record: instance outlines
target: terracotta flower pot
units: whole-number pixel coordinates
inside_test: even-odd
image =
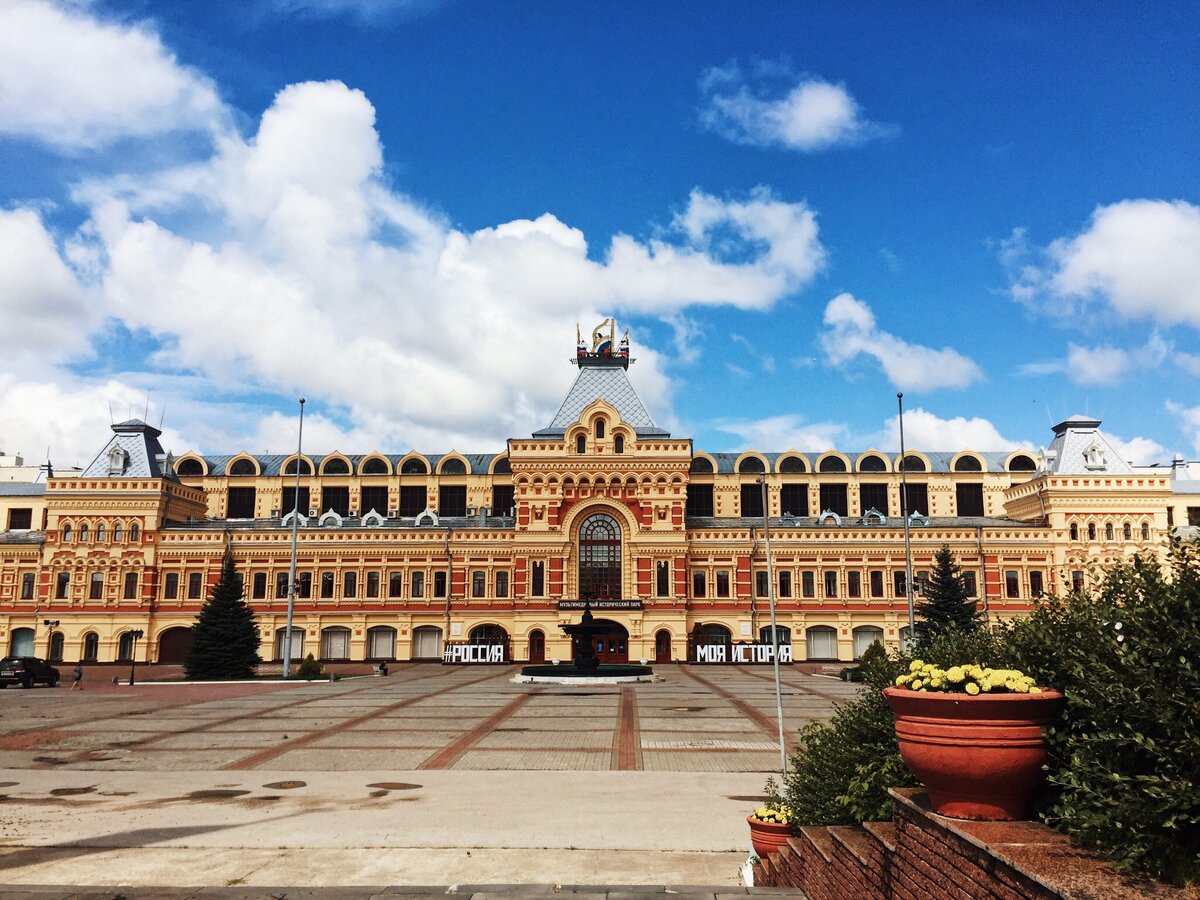
[[[1042,768],[1048,758],[1041,729],[1054,721],[1065,703],[1063,693],[1048,689],[1039,694],[992,693],[976,695],[923,692],[888,686],[883,692],[895,716],[895,728],[904,762],[926,788],[934,812],[951,817],[988,820],[1017,820],[1027,816],[1032,795],[1044,779]]]
[[[760,821],[752,815],[747,818],[750,828],[752,846],[759,857],[763,857],[770,852],[776,852],[786,844],[788,838],[792,833],[792,825]]]

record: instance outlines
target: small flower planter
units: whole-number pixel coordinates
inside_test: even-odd
[[[999,693],[977,694],[923,692],[888,686],[883,692],[894,714],[896,732],[903,761],[926,788],[934,813],[957,818],[987,820],[1020,820],[1027,815],[1033,794],[1044,779],[1043,765],[1048,761],[1042,729],[1053,722],[1065,704],[1063,693],[1049,689],[1036,694]]]
[[[792,834],[792,825],[761,821],[752,815],[747,817],[747,821],[750,827],[751,841],[755,853],[760,857],[772,852],[776,852],[786,844],[787,840]]]

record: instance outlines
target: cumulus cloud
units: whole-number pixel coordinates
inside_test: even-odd
[[[1029,247],[1025,233],[1018,229],[1002,247],[1001,258],[1009,268],[1013,297],[1038,309],[1066,318],[1077,316],[1089,306],[1105,305],[1123,319],[1146,319],[1167,325],[1186,324],[1200,327],[1200,207],[1180,200],[1131,199],[1096,208],[1086,229],[1074,237],[1061,237],[1042,250]]]
[[[19,208],[11,211],[0,210],[0,317],[6,363],[14,368],[28,369],[86,353],[90,350],[87,334],[97,324],[93,305],[87,302],[85,294],[74,273],[63,261],[55,242],[35,210]]]
[[[980,451],[1002,451],[1023,447],[1032,447],[1028,442],[1016,441],[1002,435],[993,423],[981,417],[956,417],[944,419],[919,407],[904,412],[905,449],[944,451],[955,451],[968,448]],[[899,435],[899,421],[892,416],[885,423],[875,442],[878,446],[898,450],[900,444]]]
[[[73,151],[101,146],[123,137],[141,137],[179,130],[219,130],[227,118],[211,80],[178,62],[149,25],[105,22],[76,5],[57,5],[47,0],[6,0],[0,6],[0,133],[29,137],[61,149]]]
[[[362,92],[331,82],[292,85],[279,93],[252,137],[221,136],[210,159],[154,175],[91,181],[74,194],[90,208],[90,218],[68,244],[71,263],[96,285],[97,302],[107,316],[161,346],[152,361],[162,371],[193,373],[216,392],[257,391],[318,398],[332,410],[322,432],[343,449],[370,438],[370,446],[479,449],[545,424],[575,375],[567,364],[577,320],[587,328],[606,314],[656,316],[679,324],[692,307],[724,305],[761,311],[805,286],[826,262],[814,214],[804,203],[784,201],[763,188],[741,198],[721,198],[696,189],[662,229],[644,241],[622,234],[594,252],[582,232],[548,213],[466,233],[385,184],[374,108]],[[655,417],[670,421],[671,386],[659,356],[634,336],[638,364],[630,375]],[[238,424],[254,443],[273,440],[289,429],[272,421]],[[208,446],[222,434],[200,433]],[[347,433],[335,423],[355,422]]]
[[[786,414],[755,420],[729,420],[716,423],[718,430],[738,437],[738,449],[754,448],[764,452],[780,452],[786,449],[793,449],[806,452],[821,452],[835,446],[847,439],[849,432],[846,425],[838,423],[808,423],[799,415]]]
[[[1178,421],[1180,429],[1191,442],[1192,452],[1200,456],[1200,405],[1189,407],[1174,401],[1167,401],[1166,408]]]
[[[1157,369],[1169,358],[1185,369],[1189,363],[1189,354],[1174,353],[1171,344],[1157,334],[1152,334],[1145,345],[1126,349],[1105,344],[1089,347],[1069,342],[1066,359],[1026,363],[1017,370],[1023,375],[1042,375],[1064,373],[1077,384],[1116,385],[1135,371]]]
[[[1105,431],[1105,435],[1119,452],[1124,460],[1134,465],[1147,465],[1157,462],[1165,462],[1165,448],[1157,442],[1151,439],[1139,436],[1126,440]]]
[[[814,152],[840,145],[858,144],[894,130],[866,121],[857,103],[844,86],[816,78],[769,71],[771,67],[757,67],[759,75],[784,74],[786,79],[781,92],[757,77],[752,85],[735,62],[727,66],[706,70],[699,81],[706,103],[699,116],[703,126],[736,143],[762,147],[777,147],[804,152]]]
[[[874,315],[868,305],[846,292],[832,299],[826,307],[823,320],[828,329],[820,335],[820,343],[830,363],[843,366],[861,355],[872,357],[877,361],[892,384],[903,390],[926,391],[941,388],[962,388],[984,377],[977,363],[949,348],[937,350],[908,342],[878,328]]]

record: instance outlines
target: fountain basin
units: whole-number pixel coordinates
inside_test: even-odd
[[[597,685],[648,682],[653,681],[655,676],[651,667],[634,664],[619,664],[601,665],[592,670],[583,670],[576,668],[573,664],[559,665],[539,665],[524,666],[519,675],[514,676],[513,681],[519,683],[565,684],[576,685]]]

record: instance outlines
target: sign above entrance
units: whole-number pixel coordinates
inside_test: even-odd
[[[775,646],[769,643],[748,642],[744,643],[732,643],[694,644],[691,662],[713,664],[760,664],[773,662]],[[783,644],[779,646],[779,660],[781,664],[790,664],[792,660],[790,645]]]
[[[572,611],[583,610],[586,604],[593,610],[643,610],[643,604],[641,600],[627,600],[599,599],[586,601],[580,600],[560,600],[557,604],[558,611]]]

